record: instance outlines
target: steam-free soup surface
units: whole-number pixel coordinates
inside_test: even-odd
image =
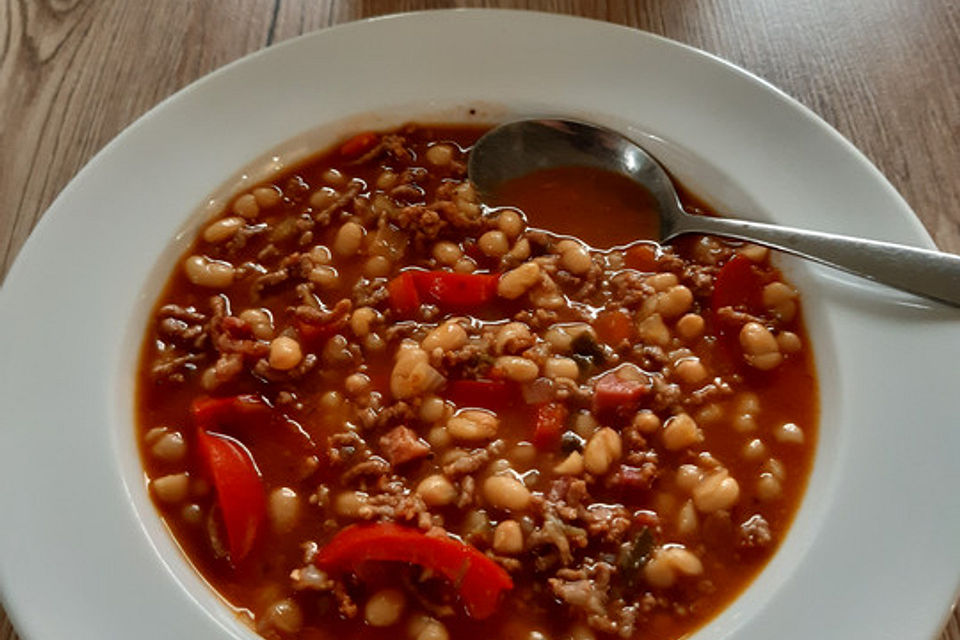
[[[466,158],[480,128],[411,125],[393,132],[359,134],[276,179],[240,194],[201,231],[162,289],[143,342],[136,414],[148,487],[173,536],[200,573],[253,628],[267,638],[348,638],[432,640],[447,638],[681,638],[709,620],[744,589],[774,553],[801,501],[816,439],[817,399],[812,354],[801,316],[801,298],[759,248],[697,237],[662,247],[647,241],[651,217],[631,185],[596,171],[565,170],[532,175],[507,187],[493,208],[481,205],[465,177]],[[685,195],[686,207],[705,214],[705,205]]]

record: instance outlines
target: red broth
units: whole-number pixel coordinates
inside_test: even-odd
[[[652,223],[634,184],[597,172],[568,170],[530,176],[504,189],[495,208],[480,205],[465,179],[465,160],[480,128],[412,125],[397,131],[356,136],[257,188],[241,194],[195,240],[165,284],[144,337],[138,383],[137,424],[148,488],[171,533],[199,572],[251,627],[267,638],[615,638],[673,639],[683,637],[711,619],[745,588],[777,550],[802,499],[815,450],[818,409],[816,378],[799,297],[761,249],[694,237],[665,246],[640,241]],[[350,561],[333,561],[333,549],[361,549]],[[444,578],[444,558],[452,558],[459,573]],[[703,204],[684,195],[686,207],[707,212]],[[468,592],[467,584],[487,586],[487,596]]]

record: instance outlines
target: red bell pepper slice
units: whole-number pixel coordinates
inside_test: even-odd
[[[412,272],[407,271],[400,274],[391,280],[387,286],[391,308],[396,312],[404,316],[409,316],[415,313],[421,305],[420,297],[415,284]]]
[[[374,148],[378,143],[380,138],[375,132],[363,132],[354,136],[341,145],[339,150],[342,157],[350,159],[357,158]]]
[[[599,339],[606,344],[615,347],[632,338],[634,330],[634,324],[629,314],[621,310],[606,310],[599,313],[593,325]]]
[[[403,562],[419,565],[448,579],[457,590],[468,614],[475,619],[485,619],[495,612],[502,593],[513,588],[513,582],[505,570],[475,548],[451,537],[428,535],[420,531],[391,523],[351,525],[337,533],[326,546],[320,549],[315,559],[316,565],[323,570],[335,572],[353,572],[363,563],[369,561]]]
[[[537,449],[543,451],[553,450],[560,442],[569,412],[564,404],[557,402],[549,402],[538,405],[535,410],[534,427],[532,442]]]
[[[483,305],[495,299],[499,274],[477,274],[457,273],[441,271],[413,271],[412,274],[417,290],[424,299],[446,308],[465,308]]]
[[[223,435],[210,433],[203,429],[197,429],[198,450],[215,490],[225,526],[230,556],[234,563],[239,563],[250,553],[266,517],[266,497],[259,472],[248,450],[236,440]]]
[[[725,263],[719,272],[715,280],[711,304],[712,310],[715,316],[722,307],[734,307],[752,313],[762,312],[762,296],[763,280],[761,276],[753,267],[752,261],[743,255],[737,255]]]
[[[191,405],[191,412],[194,424],[200,429],[222,426],[237,425],[244,426],[268,420],[273,416],[272,409],[259,395],[250,394],[236,396],[218,397],[201,397],[194,399]]]
[[[461,408],[482,408],[494,411],[503,410],[514,404],[519,399],[519,389],[514,382],[506,380],[487,380],[456,380],[449,383],[443,393],[445,398]]]
[[[651,389],[651,383],[638,380],[620,378],[616,373],[608,373],[597,380],[593,397],[592,407],[594,412],[598,414],[607,411],[615,411],[619,412],[631,410],[635,410],[639,405],[640,401]]]

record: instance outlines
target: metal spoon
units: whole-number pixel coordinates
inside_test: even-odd
[[[671,180],[660,164],[637,144],[614,131],[583,122],[553,119],[536,119],[512,122],[495,128],[480,138],[474,147],[469,160],[468,173],[483,199],[493,195],[504,182],[540,169],[556,167],[583,166],[608,170],[626,175],[645,187],[658,202],[660,217],[660,241],[666,241],[683,234],[696,233],[721,236],[757,243],[825,264],[871,280],[932,299],[960,306],[960,256],[890,243],[735,219],[692,215],[683,210]]]

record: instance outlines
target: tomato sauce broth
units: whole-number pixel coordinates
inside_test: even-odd
[[[357,602],[387,587],[406,594],[405,629],[375,626],[360,613],[346,616],[333,595],[290,587],[291,571],[303,566],[352,519],[336,511],[336,496],[346,489],[343,468],[332,466],[330,441],[363,412],[390,408],[392,374],[402,338],[458,317],[471,337],[495,333],[532,304],[526,297],[493,300],[480,307],[405,319],[390,310],[388,298],[374,296],[376,309],[397,332],[384,331],[377,351],[342,327],[344,357],[369,379],[362,400],[351,401],[343,383],[350,368],[326,339],[313,343],[290,326],[285,330],[321,363],[299,379],[243,373],[208,389],[202,382],[203,367],[212,367],[217,352],[205,341],[200,355],[168,380],[158,378],[157,365],[186,347],[163,334],[161,320],[147,331],[141,351],[137,390],[137,421],[146,479],[162,517],[189,561],[245,622],[267,638],[418,638],[412,615],[433,615],[453,638],[566,638],[585,625],[583,614],[550,592],[545,575],[513,570],[514,587],[491,617],[479,621],[466,616],[454,590],[422,568],[398,563],[367,563],[343,583]],[[643,583],[614,589],[637,595],[638,620],[630,638],[672,640],[685,636],[715,616],[745,589],[774,554],[801,502],[817,444],[818,396],[813,357],[797,301],[791,319],[768,321],[805,345],[772,370],[758,370],[745,361],[736,332],[712,312],[707,284],[691,305],[706,322],[703,337],[687,343],[688,354],[704,364],[719,385],[736,386],[703,402],[696,397],[697,385],[681,383],[673,405],[695,416],[703,444],[672,451],[660,445],[659,434],[646,435],[656,460],[657,477],[642,489],[597,481],[589,486],[594,505],[617,504],[635,515],[631,531],[654,531],[652,544],[683,544],[702,561],[702,575],[657,589]],[[579,238],[606,267],[594,295],[579,295],[583,280],[565,277],[557,283],[568,304],[553,310],[555,327],[618,312],[630,320],[604,345],[604,328],[586,355],[572,353],[587,388],[612,371],[610,354],[619,353],[619,363],[665,361],[666,349],[643,355],[636,309],[621,309],[607,284],[619,274],[633,270],[639,278],[660,270],[630,259],[630,247],[642,249],[654,265],[696,263],[703,279],[715,278],[740,245],[720,249],[709,238],[685,238],[664,247],[655,244],[658,220],[648,194],[626,179],[597,171],[565,168],[531,175],[508,185],[482,214],[493,219],[503,210],[518,210],[537,247],[552,247],[565,237]],[[456,162],[434,167],[425,159],[430,148],[445,144],[455,158],[464,158],[483,129],[457,126],[421,126],[402,131],[412,158],[384,155],[364,162],[344,161],[343,149],[318,155],[265,185],[282,193],[280,203],[264,207],[244,228],[264,225],[229,260],[251,266],[231,283],[216,290],[196,286],[179,268],[164,285],[153,314],[159,318],[167,304],[198,311],[209,325],[210,296],[220,296],[230,317],[255,307],[272,317],[277,334],[302,295],[285,286],[255,290],[249,281],[274,269],[263,257],[271,246],[289,254],[313,245],[337,246],[339,229],[334,223],[312,225],[308,244],[296,221],[317,214],[310,197],[323,187],[344,190],[344,184],[360,184],[358,197],[372,203],[385,174],[412,174],[420,196],[409,196],[414,207],[429,200],[445,183],[464,178]],[[198,454],[190,407],[198,397],[230,397],[246,393],[266,399],[275,413],[272,421],[231,426],[229,435],[247,448],[266,491],[289,487],[298,497],[298,518],[284,529],[263,525],[249,557],[237,562],[226,551],[216,492]],[[498,433],[513,473],[538,495],[564,476],[554,470],[575,451],[585,451],[591,436],[575,423],[591,406],[571,402],[562,442],[546,451],[530,447],[532,421],[541,387],[523,381],[497,401]],[[441,269],[428,242],[414,231],[406,231],[406,257],[392,263],[389,277],[371,278],[363,250],[355,257],[335,259],[338,281],[324,288],[310,288],[325,310],[354,295],[365,280],[374,291],[405,269]],[[716,461],[739,483],[739,500],[730,509],[700,514],[696,531],[682,530],[678,524],[689,490],[680,486],[680,465],[711,469]],[[483,511],[491,529],[511,515],[528,530],[539,526],[539,518],[506,513],[477,500],[471,509],[443,505],[430,511],[456,539],[478,545],[496,560],[488,533],[465,536],[466,520]],[[405,422],[438,451],[395,467],[409,481],[407,493],[423,478],[442,469],[443,455],[425,421],[409,417]],[[495,257],[482,252],[478,235],[454,236],[449,230],[439,236],[457,245],[479,273],[506,274],[509,256]],[[736,541],[738,523],[761,517],[774,539],[758,546]],[[183,472],[189,477],[189,488],[180,500],[159,499],[155,480]],[[188,456],[157,456],[157,443],[174,431],[181,436]],[[576,557],[602,558],[614,548],[601,538],[589,538]],[[229,256],[200,237],[184,255],[202,254],[226,261]],[[782,281],[782,275],[763,258],[753,268],[766,283]],[[617,413],[599,421],[625,434],[633,416]],[[773,477],[780,492],[776,499],[757,493],[763,476]],[[683,192],[684,207],[712,215],[703,202]],[[785,423],[802,426],[802,442],[781,434]],[[444,371],[448,381],[434,393],[446,399],[458,374]],[[502,375],[496,366],[471,374],[479,381]],[[274,603],[292,601],[299,617],[286,615]],[[745,454],[753,441],[762,442],[763,455]],[[497,470],[478,472],[477,486]],[[704,260],[723,250],[722,264]],[[365,223],[367,238],[376,234],[376,224]],[[347,175],[353,182],[341,183],[333,171]],[[358,430],[380,436],[381,426]],[[595,627],[595,637],[615,637]],[[758,398],[763,410],[745,406]],[[454,410],[470,408],[466,398]],[[547,329],[534,331],[539,342]],[[665,422],[670,411],[658,409]]]

